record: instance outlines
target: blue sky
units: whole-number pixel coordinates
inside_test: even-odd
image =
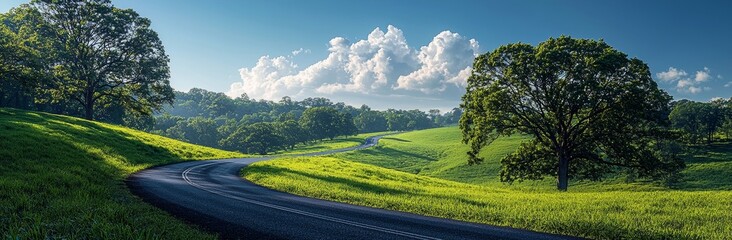
[[[732,97],[732,3],[725,1],[438,1],[413,0],[393,1],[378,0],[366,1],[272,1],[112,0],[117,7],[132,8],[143,16],[151,19],[171,58],[171,84],[175,89],[185,91],[193,87],[228,93],[233,97],[245,93],[254,98],[278,99],[285,95],[298,99],[311,96],[322,96],[354,105],[367,104],[377,109],[391,108],[448,109],[458,105],[471,55],[492,50],[501,45],[514,42],[539,43],[550,37],[568,35],[578,38],[603,39],[617,49],[645,61],[662,88],[678,99],[684,98],[705,101],[715,97]],[[28,1],[1,0],[0,7],[1,12]]]

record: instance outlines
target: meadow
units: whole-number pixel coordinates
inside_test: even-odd
[[[296,145],[294,149],[289,150],[285,151],[279,151],[272,154],[285,156],[290,155],[297,155],[310,153],[327,151],[346,148],[354,147],[362,144],[365,140],[367,138],[380,135],[389,134],[389,132],[377,132],[375,133],[364,133],[353,136],[343,136],[332,139],[325,140],[314,142],[307,144],[300,144]]]
[[[241,157],[245,155],[186,143],[122,127],[58,115],[9,109],[0,109],[0,153],[0,233],[0,237],[7,239],[119,239],[182,238],[211,239],[216,237],[191,227],[164,212],[145,203],[130,193],[122,180],[131,173],[156,165],[181,161]]]
[[[241,172],[244,177],[261,185],[299,195],[446,218],[599,239],[726,239],[732,236],[732,177],[732,143],[720,143],[709,146],[691,146],[684,157],[688,167],[682,173],[681,181],[671,186],[658,182],[638,180],[630,181],[621,175],[611,176],[601,182],[575,181],[570,184],[569,193],[556,192],[553,179],[506,184],[499,181],[500,159],[518,146],[525,136],[513,136],[498,139],[480,153],[487,160],[480,165],[468,166],[464,154],[467,148],[460,143],[460,132],[456,127],[411,132],[385,137],[375,148],[323,157],[286,158],[252,164]]]
[[[100,123],[67,116],[20,110],[0,108],[0,156],[0,237],[9,239],[84,238],[118,239],[180,238],[210,239],[216,236],[199,230],[176,219],[165,212],[149,205],[130,193],[123,181],[130,174],[153,166],[183,161],[244,157],[247,155],[192,144],[115,125]],[[356,146],[362,143],[365,138],[382,133],[371,133],[316,142],[308,145],[299,145],[292,151],[276,153],[287,155],[309,153]]]

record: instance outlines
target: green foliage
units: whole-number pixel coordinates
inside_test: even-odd
[[[284,97],[278,102],[251,99],[245,95],[232,99],[223,94],[194,88],[187,92],[176,92],[176,99],[171,107],[164,109],[164,113],[155,117],[155,125],[144,129],[170,137],[198,144],[226,149],[243,151],[247,153],[262,153],[258,151],[265,148],[269,152],[291,150],[296,146],[302,148],[305,143],[318,145],[317,141],[345,136],[350,136],[360,133],[381,132],[389,130],[398,131],[429,128],[438,126],[433,120],[440,118],[440,124],[454,124],[462,112],[458,109],[438,116],[430,116],[418,110],[399,110],[375,111],[364,105],[358,109],[341,103],[333,103],[327,98],[307,98],[301,101],[295,101],[288,97]],[[254,123],[269,123],[275,132],[267,134],[250,134],[253,130],[248,128]],[[256,142],[257,147],[247,146],[248,141]],[[269,138],[273,142],[262,141],[256,137]],[[198,123],[206,123],[205,128],[201,126],[197,130]],[[198,135],[205,135],[204,139],[199,139]]]
[[[370,111],[365,111],[360,113],[354,120],[356,127],[362,132],[379,132],[386,131],[388,127],[386,118],[378,112],[368,110]]]
[[[120,9],[113,6],[109,0],[85,0],[73,1],[35,0],[29,5],[22,5],[2,15],[2,35],[7,41],[2,41],[3,62],[0,67],[9,68],[11,75],[0,77],[9,93],[0,92],[0,99],[10,97],[23,97],[14,103],[4,103],[0,100],[0,106],[9,106],[50,111],[74,115],[83,115],[86,119],[101,118],[113,122],[136,122],[129,125],[141,123],[135,119],[125,119],[125,115],[143,114],[148,116],[155,110],[159,110],[162,104],[171,103],[174,96],[169,81],[168,57],[156,32],[150,29],[151,22],[130,9]]]
[[[151,166],[187,160],[210,159],[242,157],[241,154],[194,145],[122,127],[58,115],[0,108],[0,165],[0,237],[12,239],[152,239],[213,238],[213,236],[194,229],[164,212],[147,204],[131,194],[122,182],[125,177],[132,173]]]
[[[514,152],[522,143],[529,142],[530,136],[518,136],[498,137],[478,154],[485,160],[481,165],[469,166],[464,160],[464,153],[470,147],[460,143],[461,131],[455,127],[424,130],[388,136],[379,141],[379,147],[325,157],[290,158],[257,163],[242,170],[245,178],[274,189],[311,197],[441,217],[599,239],[723,239],[732,233],[732,218],[728,213],[732,207],[732,143],[718,143],[708,146],[696,146],[682,155],[689,166],[681,174],[681,179],[670,188],[665,187],[657,182],[639,178],[629,183],[626,174],[619,174],[599,182],[574,180],[571,192],[559,193],[552,189],[550,180],[515,182],[509,185],[500,181],[501,159]]]
[[[616,168],[634,168],[642,175],[659,177],[671,175],[683,168],[683,164],[677,157],[658,153],[658,145],[671,140],[670,135],[665,132],[666,115],[671,97],[657,87],[646,64],[637,59],[632,59],[601,41],[561,37],[550,39],[535,46],[520,43],[501,46],[492,52],[478,56],[475,61],[472,74],[468,80],[468,90],[463,99],[462,108],[466,109],[459,123],[464,135],[464,142],[471,146],[468,156],[470,163],[479,163],[483,160],[477,154],[498,135],[506,136],[516,133],[532,135],[533,139],[521,146],[516,153],[503,158],[502,180],[508,182],[524,179],[541,179],[547,175],[557,176],[559,190],[566,190],[570,179],[599,179]]]
[[[339,129],[341,121],[341,114],[335,109],[327,107],[313,107],[305,110],[302,116],[299,120],[301,127],[307,131],[310,138],[309,140],[315,140],[327,138],[332,139],[339,135],[340,130]]]
[[[708,144],[714,140],[714,134],[720,130],[724,131],[728,131],[730,119],[732,119],[732,115],[729,111],[732,100],[731,98],[729,101],[723,100],[718,100],[714,102],[707,103],[690,101],[681,101],[675,104],[669,116],[672,126],[682,131],[686,141],[690,143],[699,143],[705,138]]]
[[[7,106],[19,108],[33,108],[44,109],[48,106],[34,103],[37,89],[42,85],[49,74],[46,66],[53,55],[51,50],[53,47],[51,39],[42,36],[49,34],[49,30],[38,11],[25,4],[11,10],[7,13],[0,14],[0,107]]]
[[[266,154],[280,149],[285,146],[283,136],[279,135],[273,123],[260,122],[249,125],[243,125],[229,136],[221,141],[222,146],[228,149],[235,149],[245,153]]]

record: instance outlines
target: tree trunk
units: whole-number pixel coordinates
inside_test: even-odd
[[[85,115],[85,119],[90,120],[94,120],[94,92],[92,89],[88,88],[85,90],[84,99],[84,103],[85,101],[84,107]]]
[[[563,191],[567,191],[568,186],[568,182],[569,160],[566,154],[560,153],[559,159],[558,178],[558,184],[557,186],[558,190]]]
[[[89,105],[84,106],[85,112],[85,119],[90,120],[94,120],[93,113],[93,105],[89,104]]]

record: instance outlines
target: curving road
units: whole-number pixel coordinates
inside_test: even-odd
[[[277,156],[266,157],[203,161],[193,161],[155,167],[141,171],[130,176],[126,182],[130,190],[147,202],[191,223],[195,224],[226,239],[442,239],[567,239],[571,237],[534,232],[525,230],[471,223],[340,203],[298,196],[265,188],[239,177],[240,169],[254,162],[271,159]],[[380,137],[374,137],[366,140],[364,144],[356,147],[302,155],[307,156],[323,155],[366,148],[376,145]]]

